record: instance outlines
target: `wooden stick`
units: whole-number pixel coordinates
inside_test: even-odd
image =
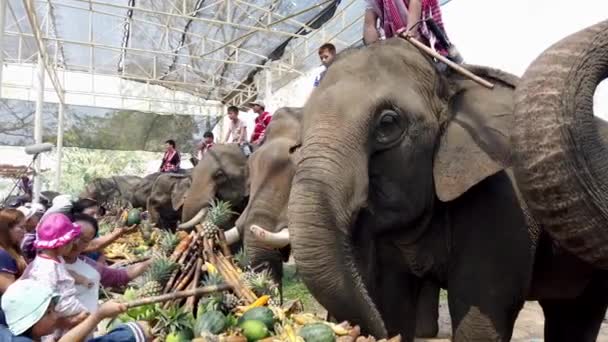
[[[168,294],[134,300],[124,304],[129,308],[150,304],[169,301],[182,298],[194,296],[198,296],[211,293],[229,290],[232,288],[229,284],[219,284],[221,285],[207,286],[189,290],[180,291]]]
[[[192,249],[193,249],[197,242],[197,239],[193,239],[189,246],[187,250],[182,253],[181,256],[177,262],[179,265],[183,264],[186,258]],[[165,286],[163,293],[165,293],[169,292],[172,287],[171,287],[175,281],[178,276],[180,269],[176,269],[172,274],[169,280]]]
[[[494,84],[474,74],[460,65],[452,61],[433,50],[421,42],[411,36],[407,35],[404,30],[404,32],[399,34],[400,37],[403,38],[424,52],[439,60],[447,65],[462,75],[472,80],[481,85],[490,89],[494,89]]]
[[[193,267],[195,263],[197,258],[195,257],[190,260],[189,261],[181,271],[180,275],[175,279],[173,284],[171,284],[170,291],[172,290],[174,291],[179,283],[184,279]]]
[[[253,291],[244,285],[241,280],[240,276],[231,262],[222,255],[217,255],[218,265],[218,269],[226,281],[233,286],[233,289],[241,299],[245,300],[247,305],[252,303],[258,298]]]
[[[191,289],[195,289],[200,281],[201,272],[202,264],[203,266],[203,261],[201,257],[198,257],[196,263],[194,277],[191,283]],[[192,296],[187,299],[185,306],[186,311],[190,311],[190,312],[194,310],[194,305],[197,297],[196,296]]]

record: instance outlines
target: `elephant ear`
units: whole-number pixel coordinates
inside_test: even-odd
[[[184,178],[176,183],[173,188],[171,196],[171,200],[173,209],[177,211],[182,207],[186,198],[188,194],[191,183],[191,178]]]
[[[494,83],[494,89],[489,89],[456,75],[448,76],[448,83],[450,88],[448,104],[449,121],[444,127],[435,156],[433,169],[436,194],[441,201],[447,202],[457,198],[469,189],[486,178],[510,166],[510,140],[513,118],[513,94],[518,78],[497,70],[480,67],[468,67],[468,69]]]

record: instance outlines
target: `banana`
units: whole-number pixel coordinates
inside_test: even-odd
[[[344,336],[349,334],[349,331],[342,326],[340,325],[329,322],[324,322],[327,324],[331,327],[335,334],[339,336]]]
[[[303,325],[304,325],[317,322],[319,320],[313,315],[315,314],[307,313],[302,313],[300,314],[295,314],[290,317],[298,324]]]

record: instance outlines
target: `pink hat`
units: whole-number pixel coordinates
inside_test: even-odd
[[[36,233],[36,240],[33,247],[40,249],[55,249],[63,246],[69,243],[79,236],[81,231],[81,227],[71,222],[68,217],[60,213],[54,213],[44,218],[37,228]]]

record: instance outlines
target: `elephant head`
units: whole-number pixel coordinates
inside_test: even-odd
[[[142,178],[135,176],[114,176],[106,178],[96,178],[87,184],[79,196],[81,198],[88,198],[93,199],[101,203],[106,203],[121,199],[133,204],[133,193],[137,188],[142,179]]]
[[[192,179],[188,171],[186,174],[163,173],[159,175],[152,184],[150,194],[147,200],[147,209],[150,216],[150,220],[160,227],[167,229],[174,229],[178,219],[187,193],[191,185]]]
[[[604,269],[608,269],[608,180],[607,145],[593,112],[593,97],[597,85],[608,76],[608,21],[604,21],[565,38],[549,48],[532,63],[523,76],[515,97],[515,124],[513,137],[515,176],[519,187],[534,217],[551,236],[563,247],[575,255],[591,264]]]
[[[237,221],[236,226],[241,236],[244,236],[244,245],[250,262],[253,267],[266,263],[274,280],[280,285],[282,276],[282,263],[289,255],[289,250],[284,248],[289,244],[287,226],[287,204],[293,176],[295,172],[294,153],[300,143],[301,108],[281,108],[274,113],[272,120],[267,129],[264,144],[250,156],[248,163],[250,176],[250,196],[247,206]]]
[[[241,206],[248,195],[248,176],[247,159],[237,144],[219,144],[213,146],[193,169],[192,174],[192,184],[183,205],[182,222],[178,229],[190,229],[203,220],[212,200],[217,199],[229,202],[234,206]],[[235,228],[226,237],[233,242],[238,238]]]
[[[517,78],[497,70],[468,67],[496,84],[494,89],[487,89],[457,75],[438,73],[430,59],[404,40],[395,38],[360,49],[342,52],[329,69],[321,85],[313,91],[304,108],[301,146],[289,201],[289,230],[292,251],[301,277],[313,295],[338,320],[348,320],[360,325],[364,331],[378,337],[387,336],[387,324],[373,290],[368,288],[369,279],[362,267],[360,246],[366,246],[366,240],[388,234],[400,234],[400,241],[415,242],[423,234],[435,205],[454,200],[484,179],[508,167],[510,160],[509,131],[512,125],[513,93]]]

